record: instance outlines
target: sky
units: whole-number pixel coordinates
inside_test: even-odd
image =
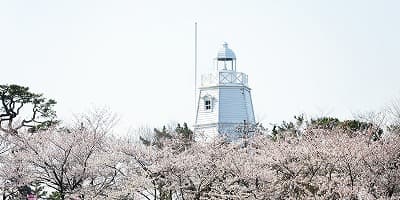
[[[237,56],[237,70],[248,74],[256,120],[268,124],[292,119],[294,115],[302,113],[315,117],[326,115],[347,119],[353,118],[354,114],[380,109],[393,99],[400,96],[400,11],[400,1],[339,0],[335,1],[321,0],[288,1],[256,0],[205,0],[199,1],[177,0],[162,1],[108,0],[71,0],[67,1],[41,0],[1,0],[0,5],[0,62],[1,84],[17,84],[27,86],[33,91],[57,100],[56,110],[61,119],[68,120],[74,114],[81,113],[96,107],[107,107],[120,117],[119,131],[146,126],[152,127],[174,122],[187,122],[193,126],[195,116],[194,93],[194,23],[198,22],[198,75],[214,71],[213,60],[222,43],[226,40]]]

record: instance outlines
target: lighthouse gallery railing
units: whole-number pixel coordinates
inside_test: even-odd
[[[218,73],[202,75],[201,80],[201,87],[205,87],[219,85],[243,85],[248,86],[248,78],[246,74],[240,72],[230,71],[219,71]]]

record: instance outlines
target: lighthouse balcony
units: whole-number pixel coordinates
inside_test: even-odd
[[[207,87],[221,85],[231,86],[240,85],[248,86],[248,76],[244,73],[233,71],[219,71],[219,72],[212,74],[208,74],[202,75],[201,80],[201,87]]]

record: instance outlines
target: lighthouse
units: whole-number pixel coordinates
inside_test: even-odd
[[[221,48],[218,51],[217,56],[214,60],[214,72],[209,74],[205,74],[201,76],[201,83],[199,88],[199,92],[196,116],[194,129],[196,134],[203,136],[207,139],[209,138],[213,138],[219,135],[223,135],[229,138],[235,138],[240,137],[240,127],[251,125],[255,125],[255,120],[253,106],[251,96],[251,90],[248,85],[248,77],[245,73],[237,71],[236,56],[234,52],[229,48],[227,43],[223,43]]]

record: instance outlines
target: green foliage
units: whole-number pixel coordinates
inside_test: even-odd
[[[282,121],[282,124],[277,127],[279,131],[283,132],[283,131],[287,132],[291,132],[294,133],[295,131],[295,126],[293,122],[290,122]]]
[[[139,138],[142,143],[147,146],[155,146],[159,148],[163,148],[163,141],[168,139],[172,139],[173,137],[177,137],[182,141],[185,146],[190,146],[190,143],[194,141],[194,135],[193,131],[189,129],[187,123],[185,122],[182,127],[178,122],[176,129],[175,127],[175,132],[171,133],[167,130],[165,126],[164,125],[161,131],[159,129],[155,128],[154,129],[154,137],[150,139],[146,139],[146,138],[140,136]]]
[[[144,145],[149,146],[155,146],[159,148],[162,148],[163,146],[163,140],[172,138],[172,135],[169,133],[168,132],[165,126],[163,126],[163,128],[161,131],[156,128],[154,128],[154,133],[155,133],[154,137],[150,140],[144,138],[140,136],[139,138]]]
[[[322,129],[327,129],[331,130],[335,128],[340,124],[340,120],[336,118],[328,117],[320,117],[322,118],[312,119],[311,118],[311,123],[310,121],[311,126]]]
[[[19,128],[27,127],[32,133],[40,129],[44,129],[57,123],[56,117],[56,113],[53,108],[56,103],[55,100],[45,98],[42,94],[37,94],[29,91],[29,88],[27,87],[16,85],[0,85],[0,99],[1,103],[0,110],[0,130],[10,133],[17,133]],[[25,106],[29,112],[29,116],[21,117],[22,110]],[[22,118],[20,124],[14,126],[14,123],[17,117]],[[7,126],[3,125],[7,122]]]
[[[298,116],[294,116],[295,121],[296,119],[295,123],[291,122],[281,121],[283,122],[279,125],[274,125],[273,129],[272,130],[272,138],[275,140],[279,138],[284,138],[288,136],[299,136],[300,132],[301,132],[300,128],[305,122],[305,120],[304,115],[300,115]]]
[[[178,124],[175,130],[175,131],[178,135],[179,136],[185,140],[186,141],[193,141],[194,139],[193,135],[194,135],[192,130],[189,129],[186,122],[185,123],[184,121],[183,126],[182,128],[178,122]]]
[[[141,136],[139,136],[140,141],[141,141],[144,145],[149,146],[153,143],[151,141],[146,139]]]
[[[61,194],[59,192],[55,191],[51,193],[48,199],[53,200],[61,200],[62,198],[61,199]]]
[[[18,199],[22,197],[26,197],[27,194],[31,194],[31,188],[26,185],[18,187],[18,192],[13,195],[10,196],[12,196],[16,199]]]
[[[345,129],[343,130],[358,131],[365,130],[373,126],[372,125],[371,123],[362,122],[358,120],[346,120],[340,123],[340,128]]]
[[[30,187],[32,195],[33,194],[35,194],[38,199],[45,198],[47,195],[47,191],[45,191],[45,187],[39,183],[38,182],[35,182],[31,183]]]
[[[311,119],[310,121],[305,120],[304,115],[294,116],[296,122],[289,122],[283,121],[281,125],[276,125],[273,127],[272,134],[273,139],[284,138],[288,136],[297,136],[301,135],[301,126],[305,124],[306,126],[303,128],[310,129],[319,129],[332,130],[336,129],[344,132],[350,135],[357,134],[370,134],[371,140],[379,140],[383,133],[383,129],[378,126],[374,124],[357,120],[348,120],[340,121],[339,119],[331,117],[323,117],[315,119]],[[392,129],[397,129],[394,125]]]
[[[302,114],[298,116],[295,115],[294,118],[296,120],[296,124],[299,128],[305,121],[305,119],[304,114]]]
[[[173,136],[169,133],[168,132],[165,126],[163,126],[162,131],[158,130],[159,129],[154,128],[155,136],[156,140],[159,141],[163,139],[171,139],[172,137]]]
[[[391,124],[387,126],[388,131],[391,133],[397,134],[400,135],[400,125],[398,124]]]
[[[340,122],[339,127],[342,130],[349,133],[359,133],[357,134],[364,133],[369,133],[371,138],[371,139],[375,141],[380,139],[383,133],[383,129],[378,126],[373,124],[373,123],[364,122],[357,120],[346,120],[342,122]]]
[[[170,200],[174,199],[171,197],[173,196],[172,194],[172,190],[164,190],[160,187],[159,186],[160,198],[158,199],[163,200]]]

